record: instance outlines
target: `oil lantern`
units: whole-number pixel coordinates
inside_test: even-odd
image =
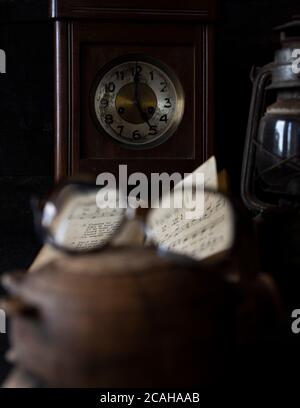
[[[281,48],[276,51],[274,61],[260,69],[253,69],[253,89],[246,138],[243,162],[241,191],[243,199],[249,209],[263,213],[266,209],[279,207],[281,203],[300,204],[300,57],[300,15],[288,23],[276,28],[280,33]]]

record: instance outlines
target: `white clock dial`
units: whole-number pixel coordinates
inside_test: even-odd
[[[125,146],[133,148],[148,148],[160,144],[173,134],[178,126],[183,116],[184,104],[183,90],[179,81],[175,75],[169,68],[158,62],[146,57],[136,56],[115,64],[110,64],[110,68],[100,76],[96,83],[93,95],[93,110],[98,124],[110,136]]]

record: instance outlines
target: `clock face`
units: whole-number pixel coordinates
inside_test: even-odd
[[[184,95],[182,87],[176,75],[164,64],[151,58],[139,56],[130,56],[112,62],[107,69],[103,70],[95,82],[92,93],[92,110],[98,127],[102,128],[108,135],[126,147],[131,148],[144,149],[152,147],[162,143],[174,133],[182,118],[184,107]]]

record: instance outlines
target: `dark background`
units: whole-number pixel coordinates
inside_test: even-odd
[[[20,7],[19,16],[31,16],[28,5],[35,2],[34,16],[39,22],[1,22],[8,19],[3,10],[5,1],[0,1],[0,47],[7,53],[7,75],[0,75],[0,274],[7,270],[28,267],[41,246],[34,232],[30,207],[30,198],[33,194],[41,195],[50,188],[53,181],[53,57],[53,35],[51,23],[44,19],[45,12],[43,8],[45,1],[6,1]],[[251,91],[250,70],[253,63],[259,66],[272,61],[274,51],[278,46],[278,35],[272,32],[273,27],[289,20],[292,15],[300,14],[299,0],[222,0],[220,4],[220,20],[217,25],[216,48],[215,98],[216,124],[216,152],[219,168],[226,167],[230,174],[234,190],[238,193],[240,172]],[[3,354],[6,347],[7,336],[0,335],[0,353]],[[0,363],[0,382],[4,376],[8,367],[1,358]]]

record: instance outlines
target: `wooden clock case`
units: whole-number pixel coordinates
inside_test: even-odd
[[[127,164],[129,173],[139,171],[149,174],[153,172],[191,172],[212,154],[213,147],[213,23],[216,17],[215,2],[210,0],[190,0],[180,1],[154,0],[150,3],[145,3],[138,0],[75,0],[52,0],[50,13],[55,22],[55,82],[56,86],[55,117],[55,173],[56,179],[81,172],[88,172],[96,174],[107,170],[118,175],[118,165]],[[93,82],[99,71],[113,59],[127,54],[139,54],[151,56],[167,64],[179,77],[185,93],[185,110],[182,121],[176,131],[165,143],[147,150],[131,150],[120,146],[107,135],[96,127],[90,111],[89,100]]]

